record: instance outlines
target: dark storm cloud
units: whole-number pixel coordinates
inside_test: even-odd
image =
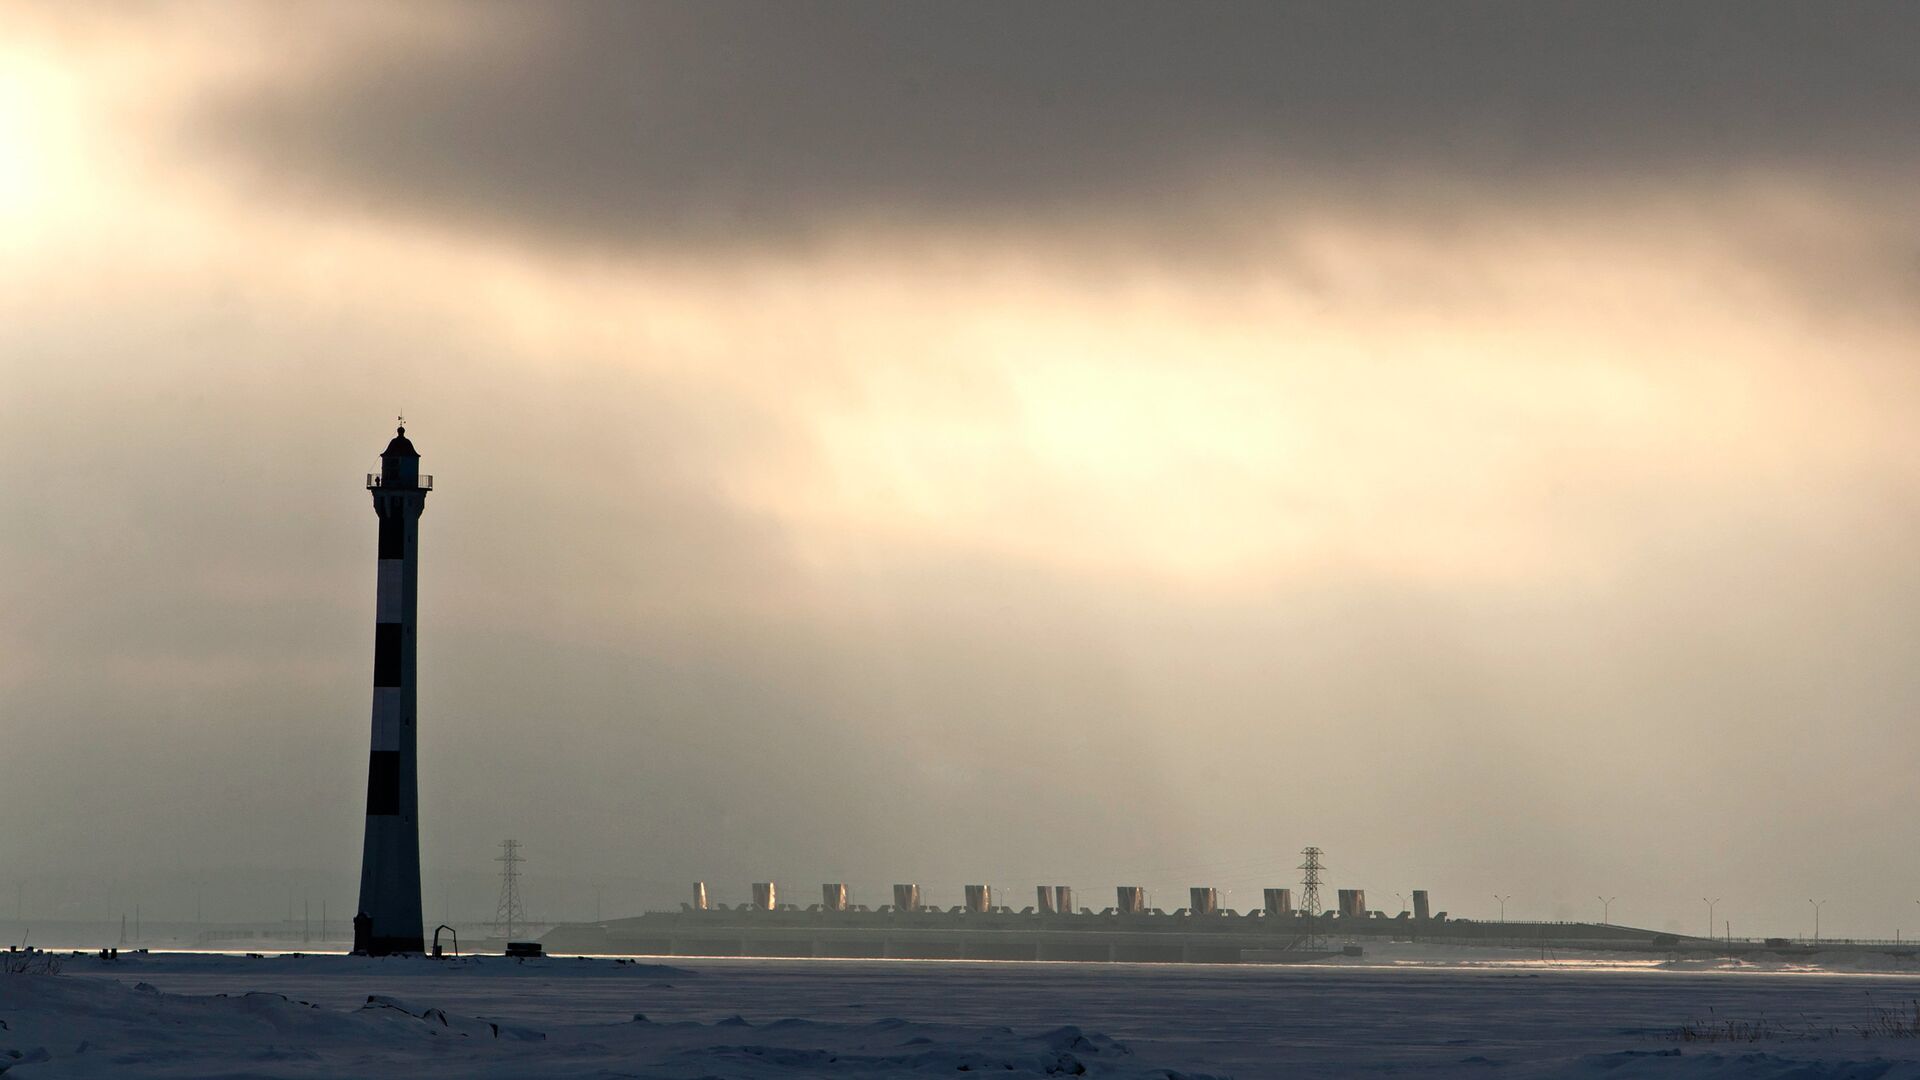
[[[212,103],[194,119],[195,135],[282,184],[361,207],[617,245],[654,240],[800,236],[847,219],[971,220],[1168,211],[1166,200],[1211,191],[1330,189],[1361,181],[1409,191],[1430,180],[1500,185],[1515,177],[1570,181],[1781,167],[1828,172],[1899,165],[1914,157],[1920,69],[1910,61],[1920,10],[1906,5],[1612,3],[1608,4],[581,3],[565,5],[479,4],[449,9],[457,34],[394,33],[339,52],[329,63]]]

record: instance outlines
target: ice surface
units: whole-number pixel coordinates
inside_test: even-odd
[[[740,1078],[1078,1075],[1121,1078],[1401,1075],[1444,1077],[1920,1077],[1920,979],[1908,974],[1666,969],[1627,959],[1570,964],[1517,951],[1461,959],[1411,953],[1314,968],[841,961],[677,960],[668,965],[566,957],[540,960],[308,957],[122,956],[117,962],[75,957],[60,976],[0,976],[0,1069],[6,1080],[46,1077],[579,1077]]]
[[[429,968],[430,961],[394,960],[383,977],[425,982],[428,993],[453,979],[491,990],[491,1001],[506,1010],[533,994],[545,998],[544,1013],[567,1017],[539,1028],[502,1017],[463,1014],[428,1002],[375,993],[354,1009],[259,991],[212,995],[168,994],[145,980],[133,983],[86,974],[0,976],[0,1073],[8,1079],[95,1077],[153,1078],[406,1076],[411,1077],[557,1077],[764,1078],[986,1074],[1010,1078],[1080,1076],[1125,1079],[1205,1075],[1155,1067],[1110,1038],[1068,1026],[1038,1032],[892,1018],[848,1022],[789,1017],[760,1023],[738,1014],[712,1022],[656,1021],[638,1013],[618,1022],[570,1008],[568,988],[606,977],[635,986],[665,969],[622,972],[610,964],[535,963],[533,972],[498,961]],[[300,970],[309,978],[343,983],[368,979],[368,961],[331,958],[251,962],[244,958],[169,965],[164,957],[82,965],[135,968],[155,978],[182,975],[225,979],[238,986]]]

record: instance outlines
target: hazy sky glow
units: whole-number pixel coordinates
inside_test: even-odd
[[[1219,884],[1244,908],[1312,843],[1379,907],[1420,886],[1452,913],[1592,917],[1605,891],[1618,921],[1698,930],[1704,892],[1739,932],[1800,932],[1818,895],[1826,932],[1879,936],[1919,924],[1920,872],[1900,823],[1919,754],[1919,221],[1908,189],[1920,156],[1914,10],[1890,5],[884,5],[338,5],[0,6],[0,495],[0,728],[11,758],[0,801],[0,878],[27,882],[29,907],[99,915],[104,887],[181,909],[194,878],[251,883],[235,917],[294,888],[347,905],[358,873],[372,620],[374,519],[360,485],[401,410],[438,486],[422,524],[421,777],[429,914],[491,911],[491,844],[524,840],[539,906],[563,916],[670,904],[698,877],[729,901],[766,876],[804,891],[844,878],[865,901],[897,879],[953,904],[963,882],[1069,882],[1103,905],[1114,883]]]

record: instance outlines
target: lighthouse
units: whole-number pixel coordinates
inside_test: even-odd
[[[373,955],[424,952],[417,804],[416,687],[418,524],[433,478],[419,472],[419,458],[402,425],[381,456],[382,472],[366,477],[378,521],[378,560],[371,733],[361,885],[354,925],[354,953]]]

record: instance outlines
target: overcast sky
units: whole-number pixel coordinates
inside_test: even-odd
[[[1709,895],[1736,932],[1806,933],[1816,897],[1829,935],[1920,929],[1920,869],[1905,825],[1920,751],[1920,303],[1919,12],[1897,4],[367,4],[0,5],[0,500],[0,871],[40,913],[103,914],[142,894],[151,918],[190,908],[193,880],[223,893],[224,915],[273,914],[289,889],[349,910],[358,876],[370,700],[375,520],[362,485],[401,412],[436,486],[422,523],[420,792],[429,916],[490,914],[493,844],[522,839],[538,916],[662,907],[703,877],[721,901],[770,876],[803,895],[842,879],[867,903],[901,880],[950,905],[964,883],[1071,883],[1097,908],[1117,883],[1227,888],[1234,908],[1288,883],[1305,844],[1384,909],[1417,886],[1454,914],[1591,918],[1610,894],[1616,921],[1701,931]]]

